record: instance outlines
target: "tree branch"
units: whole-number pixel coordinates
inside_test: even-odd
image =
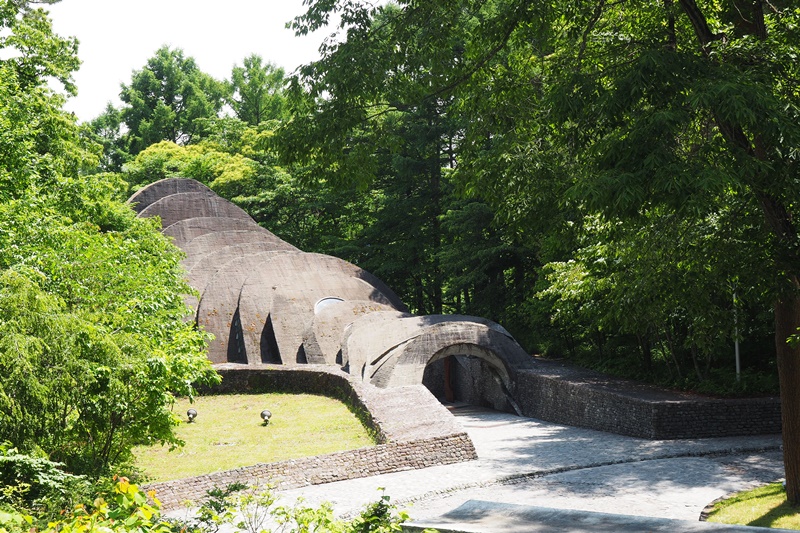
[[[605,5],[605,0],[600,0],[596,6],[592,16],[582,35],[577,61],[578,65],[580,65],[587,45],[588,36],[599,20],[602,15],[603,9]]]
[[[679,0],[681,6],[689,18],[702,49],[706,55],[709,53],[708,46],[711,42],[720,38],[720,36],[712,32],[704,15],[694,0]]]
[[[443,94],[451,91],[463,83],[467,81],[477,72],[481,69],[505,47],[514,31],[518,26],[519,20],[519,16],[513,16],[508,26],[505,30],[499,42],[485,55],[463,74],[455,80],[443,87],[427,95],[424,100],[431,99]]]

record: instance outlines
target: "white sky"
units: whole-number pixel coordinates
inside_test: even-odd
[[[285,23],[305,12],[301,0],[229,0],[225,2],[200,0],[62,0],[56,4],[44,7],[49,10],[56,34],[77,37],[80,43],[79,57],[82,61],[81,69],[73,76],[78,88],[78,96],[69,100],[65,108],[75,113],[81,122],[90,120],[102,113],[108,101],[119,107],[120,83],[130,83],[132,71],[141,69],[158,48],[164,45],[183,49],[185,56],[194,57],[200,69],[218,79],[229,78],[233,64],[241,64],[246,56],[256,53],[290,73],[299,66],[318,58],[317,48],[331,28],[307,37],[295,37],[292,31],[285,28]]]

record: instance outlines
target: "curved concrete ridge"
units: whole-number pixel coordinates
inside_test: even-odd
[[[395,311],[391,306],[368,300],[334,301],[325,304],[321,299],[315,305],[314,316],[311,326],[303,335],[303,343],[308,360],[323,360],[326,364],[344,366],[342,348],[344,332],[350,324],[360,317],[372,313],[383,311]]]
[[[237,244],[256,243],[262,243],[272,251],[284,250],[289,251],[299,251],[296,247],[292,246],[271,233],[254,230],[225,230],[227,231],[213,232],[198,236],[184,244],[182,248],[186,256],[183,262],[184,267],[190,271],[196,264],[210,256]],[[232,259],[236,255],[231,255]]]
[[[247,242],[228,246],[197,258],[195,262],[190,262],[188,258],[183,259],[182,265],[187,271],[186,277],[188,283],[198,291],[201,299],[208,283],[223,265],[241,255],[264,253],[276,254],[283,253],[303,253],[293,250],[275,250],[275,244],[270,241],[263,242]],[[191,296],[186,299],[188,306],[195,310],[195,319],[199,299]]]
[[[233,362],[255,364],[262,363],[257,354],[247,352],[242,337],[243,333],[238,314],[238,302],[242,286],[250,274],[278,255],[285,253],[298,253],[291,251],[260,251],[251,253],[242,252],[242,255],[230,256],[227,262],[219,264],[206,283],[197,306],[196,323],[215,336],[214,340],[209,343],[208,356],[213,363]],[[198,283],[201,276],[191,278]],[[202,272],[204,276],[211,273],[207,270]]]
[[[160,216],[163,229],[181,220],[199,217],[207,217],[240,218],[246,220],[253,220],[246,212],[234,204],[210,192],[188,192],[173,194],[162,198],[152,203],[140,212],[138,216],[143,217]]]
[[[281,254],[304,253],[293,250],[274,250],[271,242],[252,242],[232,245],[202,257],[199,261],[192,266],[187,273],[187,280],[192,287],[200,287],[201,298],[208,284],[222,267],[229,262],[245,256],[265,254],[262,258],[263,262]]]
[[[309,271],[326,271],[349,277],[358,278],[375,288],[381,295],[387,299],[392,307],[402,311],[408,311],[405,305],[400,299],[384,282],[369,272],[355,265],[337,257],[318,253],[306,253],[271,264],[275,274],[275,279],[287,280],[297,273]]]
[[[211,233],[234,230],[246,230],[264,232],[270,235],[274,235],[266,229],[262,227],[252,220],[248,220],[237,218],[215,217],[195,217],[179,221],[163,229],[162,233],[172,238],[175,245],[181,248],[189,241],[199,236]]]
[[[195,192],[210,195],[216,194],[207,186],[193,179],[179,178],[165,178],[142,187],[129,198],[126,203],[130,204],[137,213],[141,213],[145,209],[155,202],[164,197],[180,193],[191,192]]]
[[[325,364],[324,357],[309,358],[303,342],[304,334],[313,324],[315,304],[320,300],[326,298],[336,298],[348,301],[353,300],[367,300],[391,308],[391,302],[373,286],[360,278],[343,276],[337,273],[311,272],[301,272],[292,277],[291,282],[277,285],[273,293],[270,311],[275,338],[284,362],[288,361],[284,354],[289,354],[297,362]]]
[[[195,254],[191,257],[188,256],[182,260],[181,264],[190,275],[196,270],[210,270],[214,272],[216,267],[220,264],[224,264],[227,260],[241,254],[266,251],[278,251],[290,253],[302,253],[290,245],[277,243],[269,239],[254,238],[250,241],[226,244],[222,243],[217,248],[210,250],[206,253]],[[198,287],[204,287],[204,285],[198,285]]]
[[[367,364],[378,359],[375,354],[383,355],[393,347],[408,338],[408,332],[389,328],[385,336],[380,336],[376,341],[380,344],[374,345],[370,333],[373,329],[381,328],[381,324],[389,322],[398,322],[402,319],[414,317],[413,315],[399,311],[379,311],[363,315],[347,325],[344,331],[341,348],[342,352],[342,365],[348,367],[351,374],[359,376],[363,376]]]
[[[377,312],[361,317],[351,323],[342,343],[342,361],[356,374],[361,373],[366,381],[381,387],[409,385],[422,382],[425,367],[432,362],[448,355],[468,355],[484,359],[497,370],[507,388],[511,388],[513,374],[516,369],[530,366],[530,358],[505,330],[493,322],[481,318],[460,315],[408,316],[388,312]]]
[[[475,357],[485,360],[498,372],[506,388],[513,389],[515,371],[530,366],[531,362],[526,352],[511,338],[484,324],[462,317],[461,320],[442,322],[429,326],[413,338],[401,344],[391,357],[384,358],[380,366],[372,372],[368,366],[367,373],[371,383],[381,387],[390,387],[403,386],[422,382],[424,371],[427,365],[439,359],[452,355],[463,355]]]
[[[395,302],[380,290],[382,283],[373,276],[352,264],[338,258],[319,254],[300,253],[274,258],[252,273],[243,285],[239,300],[239,313],[244,334],[244,345],[247,353],[260,353],[272,362],[296,362],[299,346],[295,342],[298,337],[302,344],[302,336],[310,324],[311,318],[307,318],[302,324],[292,322],[294,314],[282,317],[272,312],[275,295],[287,287],[302,287],[306,284],[303,307],[313,315],[313,305],[321,298],[336,296],[331,289],[319,283],[336,283],[337,277],[349,285],[348,292],[340,294],[356,299],[375,301],[393,306]],[[282,335],[288,344],[281,348],[276,339],[276,327],[285,332],[286,326],[297,329],[296,334]],[[286,312],[294,313],[298,310],[285,307]],[[315,280],[308,275],[322,277]],[[285,350],[294,350],[290,354]]]

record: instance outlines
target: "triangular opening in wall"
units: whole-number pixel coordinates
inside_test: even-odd
[[[261,362],[265,364],[282,364],[282,361],[279,348],[276,339],[270,315],[266,321],[263,329],[262,330],[260,342],[260,350]]]
[[[303,345],[301,345],[298,350],[296,356],[296,362],[300,364],[307,364],[308,362],[305,350]]]
[[[238,307],[232,318],[229,333],[227,348],[227,361],[231,363],[247,363],[247,359],[239,310]]]

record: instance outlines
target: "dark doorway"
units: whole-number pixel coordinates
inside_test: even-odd
[[[516,413],[508,394],[496,369],[489,363],[483,359],[477,357],[464,355],[451,355],[435,360],[426,366],[423,376],[423,383],[443,404],[457,402],[494,409],[503,412]]]

